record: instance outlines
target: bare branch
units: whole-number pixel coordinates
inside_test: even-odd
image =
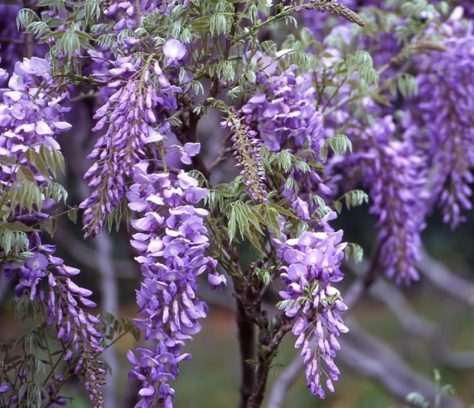
[[[420,393],[432,403],[435,399],[436,392],[436,388],[433,382],[418,374],[414,373],[401,357],[381,341],[363,331],[356,323],[353,319],[349,318],[346,322],[350,328],[350,332],[340,338],[341,348],[338,354],[338,358],[346,365],[351,368],[356,372],[377,380],[391,394],[401,401],[405,401],[406,396],[412,392],[416,392]],[[440,406],[448,408],[456,408],[464,406],[458,399],[443,397]]]
[[[433,359],[443,364],[456,369],[470,369],[474,367],[474,351],[457,351],[450,349],[446,343],[445,336],[446,330],[427,321],[418,315],[403,295],[398,287],[384,280],[378,280],[369,290],[370,295],[378,299],[387,305],[397,318],[405,331],[406,332],[423,339],[429,342],[430,349],[429,350]],[[356,273],[360,275],[367,265],[367,262],[363,262],[353,268]],[[438,263],[437,267],[442,270],[447,268],[443,265]],[[449,274],[449,280],[453,277],[451,273],[444,271],[443,274]],[[466,288],[471,284],[464,282]],[[431,267],[430,271],[434,271]]]
[[[421,250],[422,260],[418,262],[417,267],[422,274],[434,285],[440,289],[448,293],[453,297],[469,306],[469,307],[474,308],[474,284],[471,283],[458,276],[451,273],[447,267],[433,258],[423,249]]]

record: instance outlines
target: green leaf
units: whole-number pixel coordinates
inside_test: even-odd
[[[207,32],[209,28],[210,24],[210,18],[212,18],[208,15],[206,15],[191,20],[190,25],[191,29],[197,31],[203,32]]]
[[[418,93],[418,84],[415,77],[411,75],[407,74],[403,74],[398,76],[398,87],[400,91],[401,94],[406,98],[417,95]]]
[[[235,240],[238,233],[243,241],[244,237],[249,240],[253,247],[262,252],[260,241],[260,237],[263,235],[258,218],[252,210],[250,206],[240,200],[228,204],[225,211],[228,219],[228,226],[229,238],[231,242]]]
[[[4,223],[0,224],[3,227],[11,231],[12,231],[33,232],[38,230],[17,221],[9,223]]]
[[[26,152],[25,156],[29,163],[36,168],[41,175],[45,178],[45,180],[49,181],[51,177],[48,168],[47,164],[43,158],[40,153],[36,152],[33,148],[29,148]]]
[[[352,256],[355,263],[359,263],[362,261],[363,257],[363,248],[358,245],[354,243],[347,243],[347,245],[345,249],[344,248],[345,260],[349,260]]]
[[[9,166],[13,166],[17,164],[17,160],[15,157],[9,156],[5,156],[0,158],[0,164],[2,165]]]
[[[24,166],[20,166],[18,171],[17,174],[17,180],[20,181],[25,181],[23,180],[29,181],[35,184],[36,184],[36,181],[33,172],[28,167]]]
[[[55,161],[62,171],[64,174],[65,169],[65,165],[64,158],[61,152],[56,149],[53,147],[52,146],[52,150],[53,156]]]
[[[41,144],[39,153],[41,157],[51,171],[54,177],[56,177],[56,169],[58,164],[56,162],[54,157],[52,153],[45,144]]]
[[[331,147],[336,157],[340,157],[344,155],[348,149],[352,153],[352,143],[346,135],[341,134],[337,134],[326,141],[321,148],[319,154],[321,158],[325,161],[327,160],[328,148]]]
[[[77,207],[73,207],[75,208],[70,208],[68,212],[67,213],[69,219],[75,224],[77,221],[78,214],[79,208]]]
[[[340,213],[342,209],[342,205],[341,200],[345,200],[348,211],[351,207],[359,206],[365,203],[368,203],[369,199],[368,195],[364,191],[360,190],[354,190],[346,193],[333,203],[336,210]]]
[[[42,223],[45,229],[49,234],[51,237],[52,239],[53,237],[57,227],[57,222],[56,218],[48,218]]]

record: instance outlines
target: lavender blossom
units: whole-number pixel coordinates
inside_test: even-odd
[[[84,228],[86,236],[98,234],[102,230],[106,214],[112,214],[113,209],[118,207],[126,192],[125,182],[135,164],[146,158],[146,144],[160,141],[170,128],[165,112],[178,108],[175,94],[181,92],[181,88],[171,85],[162,72],[158,62],[151,67],[140,59],[133,63],[131,57],[124,57],[115,62],[115,68],[109,70],[113,79],[103,92],[111,94],[106,103],[98,109],[94,117],[98,121],[93,131],[99,131],[109,122],[107,132],[98,139],[94,149],[88,158],[97,160],[84,176],[94,190],[90,197],[83,201],[80,207],[85,209],[84,216]]]
[[[131,243],[142,254],[135,259],[140,263],[144,280],[137,294],[137,303],[140,308],[141,319],[135,319],[136,324],[145,334],[145,339],[154,341],[156,344],[153,350],[140,349],[136,350],[140,357],[136,357],[132,352],[128,352],[128,359],[134,366],[128,377],[138,379],[143,383],[139,393],[140,401],[137,406],[141,407],[160,406],[171,407],[175,391],[167,384],[177,378],[179,361],[191,359],[189,354],[180,352],[186,341],[192,340],[192,336],[200,331],[201,327],[198,320],[207,316],[208,306],[196,297],[197,288],[196,277],[205,272],[209,272],[209,283],[215,287],[225,283],[225,277],[214,272],[216,262],[209,257],[205,256],[204,252],[209,245],[203,220],[207,214],[206,210],[193,207],[197,202],[207,196],[208,190],[198,187],[198,182],[183,171],[174,179],[167,173],[148,172],[148,163],[142,162],[133,167],[133,184],[127,194],[130,209],[139,213],[139,218],[132,221],[132,226],[139,232],[134,234]]]
[[[286,239],[283,243],[274,238],[274,244],[277,251],[277,255],[283,264],[280,277],[286,288],[280,295],[284,300],[279,303],[279,307],[285,309],[287,317],[296,317],[292,332],[297,338],[295,348],[302,348],[301,354],[306,368],[307,385],[313,395],[317,395],[321,398],[325,398],[325,393],[321,384],[323,380],[323,375],[326,374],[326,387],[330,392],[334,392],[333,381],[337,381],[340,371],[334,363],[336,352],[340,347],[337,338],[340,334],[348,331],[339,314],[347,309],[338,290],[331,285],[342,280],[343,274],[339,269],[344,256],[343,253],[346,243],[342,243],[342,231],[334,232],[327,222],[335,217],[335,213],[330,213],[320,221],[319,231],[308,231],[298,238]],[[327,366],[323,368],[322,362]]]
[[[75,350],[79,356],[76,370],[84,375],[92,403],[97,407],[101,405],[100,387],[102,383],[101,375],[105,372],[100,361],[93,356],[103,350],[99,343],[102,336],[94,327],[99,322],[97,318],[83,311],[79,302],[89,307],[96,305],[87,299],[91,292],[74,284],[70,278],[80,270],[66,266],[62,259],[53,256],[56,246],[43,244],[40,231],[23,233],[28,247],[22,249],[29,255],[28,259],[5,259],[9,252],[2,248],[3,266],[5,279],[19,279],[14,291],[17,296],[21,297],[27,294],[31,300],[37,300],[47,308],[48,316],[48,326],[54,324],[59,327],[58,337],[68,349],[64,359],[70,359]],[[4,194],[9,194],[12,189],[21,188],[25,181],[18,179],[18,163],[29,170],[34,178],[27,181],[35,184],[40,190],[48,186],[47,174],[41,173],[27,161],[26,152],[31,149],[38,154],[45,148],[53,155],[60,155],[56,137],[60,133],[69,129],[71,125],[64,121],[63,113],[69,111],[61,104],[68,98],[68,94],[53,87],[50,64],[46,60],[34,57],[15,64],[14,73],[9,81],[9,89],[3,90],[3,100],[0,104],[0,156],[14,159],[14,165],[1,165],[0,178],[4,186]],[[49,207],[51,200],[43,195],[27,212],[21,207],[14,211],[18,203],[10,201],[10,195],[4,205],[13,211],[14,221],[30,226],[43,222],[50,216],[39,211],[41,207]],[[49,289],[49,296],[45,296],[45,286]],[[14,404],[15,400],[11,399],[9,403]]]
[[[294,155],[298,155],[304,162],[320,161],[319,152],[327,138],[323,131],[323,118],[316,105],[316,91],[312,84],[312,75],[295,75],[296,66],[293,66],[277,75],[273,75],[262,79],[262,91],[252,96],[242,108],[241,113],[248,123],[256,122],[260,137],[265,147],[272,152],[281,152],[286,151]],[[311,198],[315,193],[324,196],[330,192],[316,170],[304,171],[298,168],[292,168],[287,175],[287,179],[293,179],[298,187],[298,191],[282,185],[283,195],[294,202],[298,197],[309,205],[310,214],[314,213],[315,207],[311,202]]]
[[[36,232],[29,235],[32,256],[23,263],[8,263],[4,265],[4,273],[7,280],[17,277],[19,281],[15,288],[15,293],[19,298],[26,293],[32,301],[37,299],[47,307],[48,319],[47,324],[59,326],[58,338],[66,348],[65,360],[69,360],[76,351],[79,357],[77,362],[75,372],[83,375],[86,380],[85,385],[89,391],[91,401],[95,407],[100,407],[102,403],[100,388],[103,384],[103,376],[105,370],[101,361],[93,356],[102,352],[103,348],[100,344],[100,339],[104,336],[94,327],[100,322],[97,318],[83,310],[80,303],[87,307],[96,307],[95,303],[87,299],[92,293],[91,291],[77,286],[70,278],[79,273],[78,269],[65,266],[63,260],[54,256],[55,246],[42,244],[40,234]],[[43,282],[47,282],[49,292],[47,297],[45,296]]]
[[[458,9],[453,17],[442,28],[446,38],[443,44],[447,50],[440,55],[436,52],[419,58],[418,64],[421,71],[417,78],[419,89],[418,97],[410,103],[418,107],[410,117],[412,121],[407,128],[411,134],[417,133],[423,135],[429,148],[427,153],[435,169],[433,205],[439,196],[439,203],[443,210],[444,220],[454,228],[463,220],[462,210],[470,210],[472,206],[469,197],[473,194],[470,185],[474,180],[471,169],[474,165],[474,120],[472,114],[474,103],[474,36],[470,30],[466,32],[459,21],[462,16],[462,9]]]
[[[382,119],[378,119],[368,132],[367,144],[371,147],[363,155],[364,160],[363,169],[365,182],[371,189],[371,197],[374,203],[369,211],[378,216],[378,226],[381,230],[378,239],[381,246],[381,258],[385,266],[387,275],[394,278],[398,284],[402,282],[409,283],[420,278],[413,264],[420,259],[419,248],[421,243],[420,234],[424,227],[424,216],[427,208],[426,175],[426,166],[422,154],[416,150],[415,146],[407,140],[399,141],[394,138],[395,126],[391,117],[387,116]]]

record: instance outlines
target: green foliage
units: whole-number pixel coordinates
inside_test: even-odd
[[[249,240],[253,247],[262,253],[262,246],[261,248],[260,238],[263,234],[258,218],[249,205],[239,200],[228,204],[225,210],[225,215],[228,220],[228,230],[230,243],[237,238],[238,233],[243,241],[244,237]]]
[[[363,259],[363,248],[358,245],[354,243],[347,243],[347,245],[344,250],[345,258],[347,260],[348,260],[352,257],[355,263],[360,263]]]
[[[435,16],[438,14],[435,7],[426,0],[405,0],[402,6],[401,10],[406,19],[405,24],[399,25],[396,29],[396,34],[400,42],[407,44],[416,36],[421,33],[428,23],[428,21],[424,21],[419,17],[423,14]]]
[[[399,76],[398,77],[398,87],[400,91],[401,94],[406,98],[417,95],[418,91],[418,85],[415,78],[411,75],[407,74],[403,74]]]
[[[364,203],[368,203],[369,199],[368,195],[364,191],[360,190],[354,190],[346,193],[333,203],[335,209],[341,214],[342,208],[342,201],[344,200],[346,204],[348,211],[352,207],[359,206]]]
[[[272,278],[270,273],[268,270],[264,270],[259,268],[255,268],[253,273],[258,279],[260,281],[265,285],[269,285],[272,281]]]
[[[132,334],[132,335],[137,342],[140,340],[141,332],[135,324],[134,324],[132,319],[123,317],[119,319],[115,317],[112,313],[106,312],[102,312],[98,317],[101,321],[103,325],[102,333],[104,333],[105,339],[111,341],[115,340],[118,336],[121,337],[128,333]]]
[[[19,222],[15,222],[13,223],[0,223],[0,245],[5,255],[16,255],[21,256],[21,254],[27,251],[29,247],[29,243],[28,238],[25,232],[27,232],[29,227],[27,227],[23,224]],[[34,229],[29,229],[30,231]],[[23,230],[27,229],[27,231]]]
[[[433,405],[421,394],[417,392],[413,392],[407,395],[406,401],[410,403],[416,407],[423,408],[442,408],[442,396],[451,396],[455,394],[455,391],[453,386],[449,384],[442,385],[440,373],[438,369],[434,369],[434,376],[436,391],[434,403]]]
[[[111,214],[106,214],[104,223],[110,234],[115,224],[116,231],[118,231],[120,227],[122,220],[126,220],[126,225],[128,225],[128,222],[131,218],[132,213],[128,206],[127,198],[123,198],[119,203],[116,208],[113,208]]]
[[[320,156],[324,162],[326,161],[328,156],[328,148],[330,147],[334,153],[336,157],[340,157],[344,155],[348,150],[352,153],[352,143],[349,138],[345,135],[341,134],[337,134],[327,140],[323,145],[320,150]]]
[[[379,77],[378,72],[374,69],[373,64],[372,58],[368,52],[359,50],[354,53],[350,55],[345,61],[347,72],[348,77],[351,77],[354,72],[358,72],[358,84],[360,88],[364,90],[371,86],[377,87],[379,82]]]

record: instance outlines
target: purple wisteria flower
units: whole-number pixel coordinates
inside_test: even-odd
[[[425,227],[424,218],[426,212],[428,195],[426,189],[426,163],[423,153],[417,150],[414,144],[408,140],[402,141],[394,138],[396,128],[391,115],[377,120],[366,132],[367,150],[360,154],[364,182],[372,190],[370,195],[373,202],[370,212],[378,216],[378,226],[380,230],[378,239],[381,247],[381,258],[386,269],[387,276],[394,278],[397,283],[403,282],[408,283],[419,278],[414,263],[420,259],[419,248],[421,244],[420,233]]]
[[[187,143],[183,146],[179,148],[180,154],[180,158],[181,162],[185,164],[190,165],[192,164],[191,157],[193,157],[200,153],[201,144],[199,143]]]
[[[327,137],[323,130],[323,118],[317,107],[316,100],[316,91],[312,83],[313,79],[311,75],[295,75],[297,66],[293,66],[277,75],[270,76],[262,80],[262,91],[250,97],[248,101],[241,109],[241,114],[248,123],[257,122],[258,133],[265,147],[272,152],[282,152],[287,151],[294,155],[298,154],[301,160],[306,162],[320,161],[319,152]],[[287,173],[287,180],[291,179],[296,182],[290,186],[282,186],[284,196],[294,202],[299,198],[297,209],[306,217],[306,211],[309,211],[308,217],[312,215],[316,207],[310,198],[315,194],[325,197],[330,193],[329,187],[325,184],[316,170],[306,171],[293,167]],[[304,200],[309,207],[305,211],[302,207],[301,200]]]
[[[442,209],[445,221],[454,228],[465,219],[461,211],[473,208],[470,199],[472,192],[470,185],[474,180],[471,169],[474,165],[474,119],[472,112],[474,105],[474,39],[471,25],[467,30],[460,21],[464,11],[458,7],[446,24],[441,26],[442,33],[445,38],[443,44],[446,48],[445,52],[435,52],[418,58],[417,65],[420,70],[417,79],[419,90],[418,96],[410,104],[411,110],[410,121],[407,125],[407,132],[413,135],[423,135],[422,141],[428,146],[427,152],[430,162],[436,170],[433,184],[434,190],[432,206],[438,202]]]
[[[84,229],[87,235],[96,235],[102,230],[106,214],[110,214],[124,197],[127,190],[125,184],[126,178],[131,176],[131,170],[135,164],[146,157],[146,144],[160,142],[171,127],[166,119],[166,110],[172,111],[177,108],[176,93],[181,92],[181,88],[170,85],[162,73],[158,61],[151,68],[140,59],[132,63],[132,57],[123,57],[114,63],[115,67],[109,71],[112,78],[116,78],[103,91],[111,94],[105,104],[98,109],[94,117],[99,120],[93,130],[98,131],[108,124],[107,132],[98,139],[94,149],[87,158],[97,160],[83,177],[89,181],[89,186],[95,190],[79,207],[84,208]],[[156,78],[160,86],[156,87],[152,78]]]
[[[163,53],[166,58],[167,66],[182,66],[183,62],[187,55],[187,51],[184,45],[180,41],[173,39],[169,39],[164,43],[163,48]]]
[[[179,361],[190,359],[191,355],[181,352],[181,347],[201,330],[201,326],[198,320],[207,316],[208,306],[197,298],[196,293],[198,289],[196,278],[205,272],[209,273],[209,282],[214,288],[226,283],[225,278],[214,272],[217,262],[203,254],[209,245],[203,220],[208,215],[206,210],[194,207],[197,202],[208,195],[207,189],[200,188],[197,181],[183,171],[174,178],[168,173],[158,173],[148,172],[148,163],[142,162],[133,167],[133,184],[127,194],[130,209],[137,212],[140,217],[132,221],[132,225],[137,231],[130,244],[142,254],[135,259],[140,263],[144,280],[137,294],[137,303],[140,308],[141,319],[135,319],[136,325],[145,333],[145,339],[155,341],[154,350],[137,349],[138,358],[130,351],[127,358],[134,366],[128,377],[139,379],[143,383],[139,394],[140,398],[139,407],[162,406],[171,407],[175,391],[167,384],[177,378]]]
[[[340,371],[334,363],[336,352],[340,347],[337,338],[340,334],[348,331],[339,314],[347,309],[339,292],[332,284],[341,281],[344,275],[339,269],[344,256],[343,251],[347,243],[342,243],[342,231],[334,232],[327,222],[335,217],[335,213],[329,213],[321,221],[318,227],[321,231],[307,231],[298,238],[286,239],[282,242],[274,238],[274,243],[278,257],[283,264],[280,277],[286,288],[280,294],[284,301],[280,302],[279,307],[284,309],[288,317],[296,318],[291,332],[298,337],[294,347],[302,349],[301,353],[306,369],[307,384],[312,394],[324,399],[325,393],[322,387],[323,376],[326,376],[325,385],[330,392],[334,392],[333,381],[337,381]]]
[[[95,355],[103,350],[99,343],[102,336],[94,326],[101,322],[95,317],[83,310],[80,303],[87,307],[96,306],[93,302],[87,299],[92,292],[74,284],[71,279],[80,270],[66,266],[63,260],[54,256],[55,246],[43,244],[40,231],[24,233],[28,246],[26,252],[32,254],[27,260],[5,261],[3,267],[5,279],[18,279],[14,291],[18,298],[26,295],[32,300],[37,300],[47,308],[48,318],[47,324],[59,327],[58,337],[66,348],[65,360],[70,359],[75,351],[79,357],[76,367],[76,372],[83,374],[86,379],[86,385],[90,390],[90,397],[95,407],[102,404],[100,389],[102,382],[102,376],[105,372],[100,361],[95,359]],[[58,134],[70,129],[71,125],[64,121],[64,113],[69,110],[62,105],[68,98],[68,94],[53,86],[49,61],[34,57],[16,63],[14,73],[8,82],[9,89],[3,90],[3,100],[0,104],[0,157],[14,158],[14,165],[5,164],[1,166],[0,175],[5,194],[9,188],[15,188],[25,182],[17,180],[19,164],[30,170],[34,177],[34,182],[39,188],[47,186],[46,175],[41,173],[26,160],[25,152],[32,149],[38,154],[44,147],[59,156],[59,146],[56,140]],[[51,203],[43,197],[43,202],[37,202],[28,212],[21,208],[14,214],[14,220],[31,227],[48,219],[49,215],[39,212],[40,206],[49,207]],[[12,207],[18,205],[7,200],[4,205]],[[12,396],[7,403],[14,404],[16,396]],[[1,255],[5,257],[8,253],[2,248]],[[45,289],[50,292],[45,297]]]
[[[87,307],[93,307],[97,305],[88,299],[92,292],[75,284],[70,278],[78,274],[80,270],[65,265],[63,260],[54,256],[55,246],[42,244],[39,232],[34,232],[29,235],[30,246],[35,252],[24,264],[18,263],[8,263],[4,265],[5,279],[9,280],[15,277],[19,280],[15,288],[15,293],[19,298],[27,293],[32,301],[37,299],[46,306],[48,315],[47,325],[56,325],[59,329],[57,336],[64,346],[66,351],[63,360],[70,360],[76,352],[78,356],[75,371],[85,377],[86,381],[85,385],[90,393],[90,398],[95,407],[100,407],[102,403],[100,388],[103,384],[103,377],[105,370],[101,361],[96,359],[95,355],[103,351],[100,341],[104,336],[94,327],[101,322],[93,315],[84,311],[81,304]],[[44,285],[47,281],[49,295],[45,297]]]

